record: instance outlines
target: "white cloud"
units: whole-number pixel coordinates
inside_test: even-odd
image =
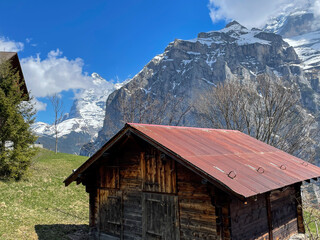
[[[37,112],[40,111],[45,111],[47,106],[47,104],[39,101],[35,98],[31,98],[31,101],[24,101],[20,103],[20,107],[23,108],[27,108],[31,107],[37,111]]]
[[[243,1],[235,0],[209,0],[209,4],[210,16],[213,22],[216,22],[220,20],[236,20],[243,25],[247,27],[260,27],[264,25],[269,18],[281,12],[289,10],[295,8],[299,9],[300,8],[308,9],[316,14],[320,14],[320,0],[254,0],[241,0]]]
[[[313,11],[316,16],[320,17],[320,0],[315,0],[313,7]]]
[[[47,104],[40,101],[35,98],[33,98],[32,101],[33,104],[35,109],[37,110],[35,111],[45,111],[47,106]]]
[[[83,66],[84,64],[82,59],[78,58],[70,60],[63,56],[61,51],[58,49],[55,51],[50,51],[46,59],[41,59],[39,54],[35,57],[30,57],[21,59],[21,63],[25,79],[27,83],[28,88],[33,96],[38,97],[46,97],[54,94],[59,93],[64,90],[81,89],[90,87],[92,84],[92,78],[83,73]]]
[[[18,52],[23,50],[24,46],[24,44],[20,42],[13,41],[7,38],[3,37],[0,36],[0,51],[14,52]]]

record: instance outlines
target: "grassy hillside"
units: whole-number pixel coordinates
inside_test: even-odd
[[[17,182],[0,182],[0,240],[32,239],[49,240],[69,239],[78,240],[84,240],[88,231],[88,197],[84,186],[73,183],[69,187],[64,187],[63,180],[71,174],[72,170],[80,166],[87,158],[79,156],[61,153],[55,154],[50,151],[42,149],[34,159],[28,180]],[[314,222],[315,219],[319,219],[319,212],[310,207],[305,213],[305,218],[306,222],[310,222],[306,228],[308,233],[311,229],[311,234],[315,235],[317,231]]]
[[[73,183],[69,187],[64,187],[63,180],[72,173],[72,169],[79,167],[87,158],[68,154],[61,153],[55,154],[50,151],[41,149],[38,154],[34,159],[28,180],[17,182],[0,182],[0,239],[69,239],[70,235],[74,239],[80,239],[81,232],[86,232],[88,228],[88,196],[85,191],[85,187],[81,185],[77,185]]]

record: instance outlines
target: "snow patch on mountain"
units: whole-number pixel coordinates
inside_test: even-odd
[[[320,31],[315,31],[317,32],[313,32],[304,34],[290,38],[284,39],[290,45],[294,47],[297,53],[303,62],[303,68],[307,70],[308,69],[315,67],[320,66]]]
[[[109,82],[104,79],[96,73],[91,74],[92,82],[92,87],[87,89],[82,90],[75,94],[75,99],[69,113],[65,115],[63,121],[58,124],[58,137],[60,138],[72,133],[72,132],[89,134],[93,140],[97,135],[98,131],[102,128],[105,111],[106,101],[108,97],[113,91],[122,87],[122,86],[128,82],[120,83],[115,83]],[[39,136],[44,136],[55,137],[55,130],[54,126],[46,123],[41,122],[37,122],[32,126],[32,130]]]
[[[218,31],[212,31],[205,33],[200,33],[197,38],[185,41],[196,43],[194,42],[198,42],[209,47],[213,44],[230,44],[230,39],[226,39],[221,33],[223,33],[229,37],[233,38],[233,42],[238,45],[261,44],[269,45],[271,41],[268,41],[259,37],[258,34],[262,32],[262,30],[254,28],[250,30],[249,30],[235,21],[234,21],[230,23],[225,28]]]
[[[310,68],[320,67],[320,17],[314,13],[314,9],[307,5],[303,8],[292,8],[279,14],[279,15],[272,18],[265,26],[264,30],[282,35],[284,39],[289,45],[293,46],[295,50],[299,57],[302,61],[301,67],[305,70],[312,69]]]

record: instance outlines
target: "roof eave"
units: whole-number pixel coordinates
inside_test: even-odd
[[[128,125],[126,124],[119,132],[106,143],[94,154],[86,161],[76,170],[68,177],[63,181],[65,184],[65,186],[67,186],[71,184],[72,182],[77,180],[79,174],[84,172],[87,169],[97,160],[103,155],[103,153],[113,146],[121,137],[125,135],[128,129]],[[80,180],[79,184],[81,182]]]
[[[248,197],[242,195],[235,192],[226,185],[224,184],[220,181],[210,176],[205,172],[194,165],[179,155],[162,145],[155,141],[154,140],[138,130],[131,126],[130,130],[137,136],[141,138],[150,144],[166,154],[172,158],[176,161],[182,164],[189,169],[202,177],[208,181],[215,186],[228,193],[240,199],[240,200],[244,200]]]
[[[20,78],[20,82],[18,83],[22,84],[21,89],[22,90],[24,95],[29,102],[30,98],[29,94],[24,77],[20,62],[17,52],[2,52],[2,54],[5,53],[4,61],[11,61],[11,63],[13,62],[12,68],[17,68],[17,69],[19,73]],[[1,57],[1,52],[0,55]]]
[[[189,169],[205,179],[213,185],[220,189],[237,198],[241,200],[244,200],[251,197],[268,192],[268,191],[250,194],[243,195],[235,191],[222,182],[207,173],[203,170],[193,164],[189,161],[161,144],[155,140],[144,133],[140,131],[133,126],[127,123],[118,133],[105,144],[91,157],[84,163],[73,173],[66,179],[64,181],[66,187],[72,182],[76,180],[79,184],[82,180],[78,176],[85,171],[95,162],[103,155],[103,153],[109,149],[116,143],[129,131],[138,137],[147,142],[156,148],[163,152],[176,161],[182,164]],[[301,182],[308,180],[309,179],[302,179],[301,181],[297,181],[292,183],[285,186],[281,186],[281,188]],[[319,177],[314,175],[314,178]]]
[[[128,124],[126,124],[116,135],[105,144],[92,156],[85,162],[75,171],[68,177],[64,180],[65,186],[70,185],[73,181],[77,181],[77,183],[81,183],[81,180],[79,180],[78,176],[85,171],[95,162],[103,155],[103,153],[109,149],[121,138],[129,131],[165,153],[176,161],[181,163],[192,171],[204,178],[211,183],[222,190],[242,200],[244,200],[246,197],[235,192],[229,188],[224,184],[216,179],[210,176],[200,169],[193,165],[191,163],[175,153],[163,146],[146,135]]]

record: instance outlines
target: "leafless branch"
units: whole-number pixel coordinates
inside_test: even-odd
[[[279,79],[272,79],[265,75],[259,75],[255,82],[242,83],[234,81],[227,81],[210,90],[204,94],[197,104],[197,108],[200,112],[202,119],[209,127],[231,129],[242,131],[258,139],[296,156],[308,156],[309,160],[313,154],[314,138],[317,133],[315,126],[315,119],[302,108],[300,104],[300,97],[298,89],[294,84],[290,85]]]
[[[58,135],[60,131],[58,124],[62,121],[63,115],[63,102],[61,98],[58,94],[55,94],[50,97],[49,97],[54,113],[54,121],[53,126],[54,124],[55,143],[55,153],[57,153],[58,149]]]

